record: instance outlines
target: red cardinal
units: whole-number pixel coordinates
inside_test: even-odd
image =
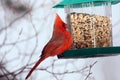
[[[43,49],[41,57],[33,67],[30,71],[26,77],[27,80],[29,78],[32,73],[43,60],[51,56],[55,56],[61,54],[66,50],[70,49],[70,48],[72,44],[72,39],[71,34],[65,29],[68,27],[67,24],[64,23],[59,16],[58,14],[56,17],[56,18],[54,26],[52,38],[51,39],[46,45]]]

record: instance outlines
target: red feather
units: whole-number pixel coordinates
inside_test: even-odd
[[[70,33],[66,30],[67,26],[68,25],[64,23],[59,16],[58,14],[56,17],[56,18],[54,26],[52,38],[51,39],[46,45],[43,49],[41,57],[33,67],[30,71],[26,77],[27,80],[29,76],[30,77],[32,73],[43,60],[51,56],[55,56],[61,54],[66,50],[70,49],[70,48],[72,44],[72,38]]]

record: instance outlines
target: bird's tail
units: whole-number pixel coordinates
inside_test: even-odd
[[[27,75],[25,79],[26,80],[30,77],[32,73],[38,66],[45,58],[46,57],[41,57],[33,67]]]

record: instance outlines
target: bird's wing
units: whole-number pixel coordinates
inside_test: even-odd
[[[66,35],[61,31],[56,31],[58,32],[54,32],[52,37],[50,41],[47,43],[42,52],[41,58],[43,55],[47,55],[45,54],[53,56],[58,53],[58,54],[62,52],[60,51],[63,51],[64,48],[63,47],[65,46],[66,40]],[[55,54],[54,55],[54,53],[55,53]]]

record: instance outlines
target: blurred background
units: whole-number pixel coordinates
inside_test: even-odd
[[[32,67],[40,57],[41,53],[42,50],[45,45],[50,39],[52,35],[54,21],[56,13],[57,13],[61,16],[63,21],[66,22],[65,19],[64,11],[63,9],[59,9],[51,8],[55,5],[57,4],[62,0],[0,0],[0,80],[25,80],[25,77]],[[76,59],[58,59],[57,56],[48,58],[44,61],[41,64],[33,73],[31,77],[30,76],[30,80],[120,80],[120,75],[119,77],[120,71],[120,64],[119,59],[120,61],[120,57],[118,54],[117,56],[105,57],[96,58]],[[120,4],[117,4],[112,6],[112,21],[113,29],[112,33],[113,37],[113,46],[120,46],[120,8]]]

